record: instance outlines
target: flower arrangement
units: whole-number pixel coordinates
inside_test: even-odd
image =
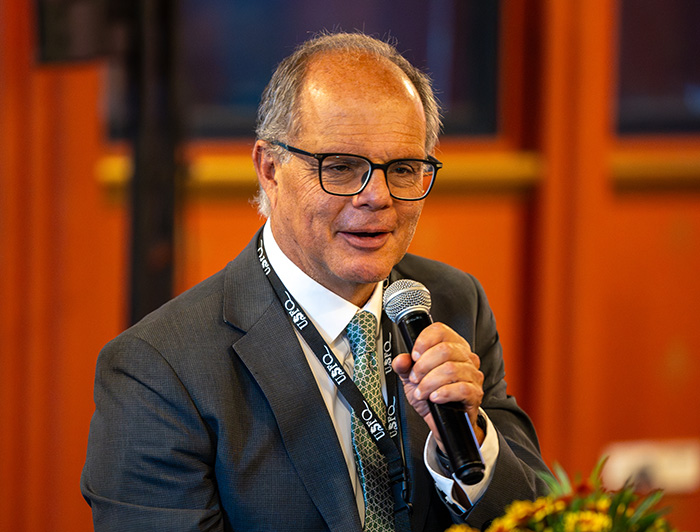
[[[551,494],[533,501],[516,501],[507,507],[505,514],[492,522],[485,532],[524,532],[528,531],[547,532],[677,532],[662,516],[665,511],[656,508],[662,496],[662,492],[658,491],[643,495],[636,492],[631,484],[627,483],[619,491],[607,491],[602,487],[601,472],[606,459],[602,459],[594,469],[589,478],[571,483],[565,471],[558,465],[554,466],[555,475],[544,473],[540,476],[549,486]],[[453,525],[445,532],[479,532],[466,525]]]

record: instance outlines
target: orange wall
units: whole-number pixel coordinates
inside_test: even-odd
[[[95,179],[94,167],[101,150],[102,125],[97,116],[102,79],[96,66],[36,68],[33,61],[33,31],[28,2],[2,2],[0,10],[0,302],[0,530],[91,530],[91,518],[78,490],[80,464],[84,460],[86,431],[93,408],[91,390],[96,352],[124,325],[124,207],[109,202]]]
[[[558,461],[570,470],[587,472],[609,441],[649,438],[664,440],[700,436],[700,401],[694,387],[700,380],[700,280],[700,170],[693,188],[620,190],[610,161],[621,145],[611,135],[610,112],[614,83],[615,3],[610,0],[528,3],[537,15],[537,35],[523,62],[532,67],[521,82],[537,99],[518,111],[529,123],[516,127],[526,137],[510,148],[535,147],[543,162],[541,179],[535,186],[483,191],[438,186],[428,202],[411,251],[451,263],[478,275],[496,312],[505,351],[509,385],[536,421],[547,461]],[[105,87],[102,63],[42,68],[34,64],[32,1],[0,2],[0,426],[0,531],[90,531],[92,518],[78,488],[92,408],[92,383],[96,356],[101,346],[126,326],[127,268],[127,212],[124,200],[111,194],[96,180],[96,164],[106,152],[101,111]],[[179,236],[177,288],[178,292],[224,266],[241,249],[261,222],[243,194],[232,192],[217,196],[192,194],[185,205]],[[699,517],[700,493],[672,497],[674,523],[691,530]],[[691,153],[700,153],[700,140],[683,143]],[[638,151],[640,156],[661,147],[646,143]],[[477,143],[447,150],[481,150]],[[663,148],[673,158],[674,148],[666,143]],[[634,143],[623,147],[637,153]]]

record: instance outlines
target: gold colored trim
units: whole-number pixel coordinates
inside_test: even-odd
[[[610,156],[610,166],[613,180],[616,185],[623,188],[643,188],[652,187],[657,188],[700,187],[700,152],[694,151],[666,151],[660,152],[635,150],[615,152]]]
[[[475,189],[518,190],[534,186],[541,177],[541,161],[537,154],[530,152],[491,152],[471,154],[459,153],[440,153],[439,158],[445,165],[438,175],[438,180],[435,191],[460,189],[469,190]],[[209,190],[234,190],[255,188],[257,182],[250,155],[242,155],[210,156],[206,155],[194,157],[188,166],[187,189],[199,192],[205,192]],[[107,188],[115,192],[125,187],[132,173],[131,159],[125,155],[109,155],[100,159],[97,166],[97,176],[100,183]]]
[[[188,164],[187,177],[187,189],[232,188],[253,188],[258,184],[250,155],[229,155],[225,156],[197,156]],[[125,155],[109,155],[101,158],[98,162],[96,171],[98,180],[102,185],[112,190],[124,188],[130,179],[133,170],[131,158]]]
[[[132,165],[131,158],[121,155],[108,155],[100,158],[97,164],[96,171],[98,182],[108,189],[116,189],[125,186],[130,178],[132,171]]]
[[[451,189],[460,189],[469,190],[476,189],[515,190],[534,187],[542,177],[542,166],[541,157],[533,152],[491,152],[470,154],[471,153],[448,153],[440,154],[438,158],[442,161],[444,165],[437,178],[436,188],[447,187]]]

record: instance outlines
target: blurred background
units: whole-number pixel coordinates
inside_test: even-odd
[[[586,475],[602,455],[610,455],[605,481],[613,485],[630,476],[666,490],[671,520],[679,529],[696,530],[700,515],[700,95],[700,3],[694,0],[336,0],[111,0],[0,0],[0,531],[91,531],[91,511],[80,495],[79,478],[86,451],[96,357],[102,345],[151,309],[220,269],[241,250],[263,222],[250,204],[256,181],[250,159],[255,107],[274,66],[299,42],[320,29],[362,30],[375,36],[396,38],[398,50],[432,75],[445,111],[445,131],[436,156],[445,163],[425,208],[411,251],[466,269],[481,280],[495,312],[505,352],[509,390],[534,419],[546,461]]]

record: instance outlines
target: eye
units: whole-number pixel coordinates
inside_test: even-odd
[[[335,163],[333,164],[324,165],[323,169],[325,173],[326,172],[344,173],[349,171],[352,169],[347,164],[339,163]]]
[[[349,156],[333,156],[325,159],[322,165],[322,171],[325,176],[333,177],[352,176],[364,173],[367,166],[366,162],[362,159]]]
[[[423,163],[416,161],[405,161],[396,161],[390,166],[389,171],[392,176],[401,177],[412,177],[417,176],[421,174]]]

